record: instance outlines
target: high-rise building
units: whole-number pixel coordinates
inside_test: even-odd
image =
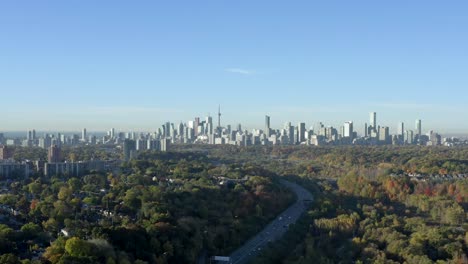
[[[159,150],[160,148],[160,142],[161,141],[157,140],[148,139],[147,142],[147,147],[145,147],[149,150]]]
[[[96,136],[94,135],[90,135],[89,138],[89,142],[93,145],[95,145],[97,141]]]
[[[439,134],[432,131],[430,131],[429,136],[429,142],[426,144],[433,146],[437,146],[441,144],[441,139],[442,139],[440,135]]]
[[[285,134],[288,139],[287,143],[290,144],[295,144],[294,137],[294,130],[295,132],[294,126],[291,125],[291,122],[286,122],[284,125]]]
[[[385,127],[380,127],[379,132],[379,141],[382,143],[389,143],[390,140],[389,127],[387,127],[383,126]]]
[[[404,140],[406,144],[410,144],[410,145],[414,143],[414,137],[413,132],[412,130],[408,130],[405,132],[405,136]]]
[[[325,130],[324,133],[326,138],[331,141],[337,140],[338,136],[338,130],[331,126],[327,126],[329,127],[324,127],[323,130]]]
[[[194,129],[194,121],[193,120],[189,120],[187,123],[187,127],[190,128]]]
[[[14,153],[13,154],[13,149],[9,147],[5,146],[1,145],[3,146],[0,146],[0,160],[5,160],[10,159],[12,158]]]
[[[171,143],[169,139],[161,139],[160,144],[160,151],[164,151],[162,152],[168,151],[169,147],[170,147],[170,143]]]
[[[123,143],[123,150],[124,160],[128,161],[129,160],[132,158],[136,149],[136,142],[133,140],[129,139],[125,139]]]
[[[190,127],[185,127],[185,131],[184,132],[185,134],[184,138],[190,142],[193,140],[194,134],[194,129]]]
[[[211,135],[213,134],[213,121],[211,116],[207,116],[209,117],[206,117],[206,123],[207,125],[206,130],[207,128],[206,134]]]
[[[422,121],[419,119],[415,121],[416,136],[419,138],[420,136],[421,138],[422,132]]]
[[[171,135],[171,124],[170,122],[166,122],[165,126],[165,130],[164,135],[166,137],[170,137]]]
[[[184,138],[184,125],[181,121],[178,126],[177,133],[180,138]]]
[[[142,138],[135,140],[136,146],[136,150],[138,151],[142,151],[147,149],[147,140]]]
[[[49,147],[48,152],[48,162],[51,163],[61,162],[61,151],[60,147],[56,145],[53,145]]]
[[[375,130],[377,129],[377,113],[375,112],[371,112],[370,115],[370,125],[374,131]]]
[[[176,131],[174,123],[171,123],[170,130],[170,138],[171,136],[173,140],[175,137]]]
[[[401,138],[401,139],[404,138],[405,131],[404,128],[404,124],[405,123],[401,122],[398,124],[397,131],[397,136]]]
[[[265,134],[268,138],[270,135],[270,129],[271,131],[270,124],[270,116],[266,115],[265,116]]]
[[[353,139],[354,136],[353,123],[352,121],[348,121],[350,122],[345,122],[344,125],[343,137],[349,138]]]
[[[51,146],[52,142],[52,139],[49,134],[45,134],[47,135],[44,135],[44,137],[39,139],[39,147],[44,148],[42,149],[47,149]]]
[[[69,139],[70,138],[65,135],[65,134],[61,134],[60,136],[60,140],[58,140],[62,143],[60,144],[68,144]],[[61,145],[57,145],[60,147],[61,147]]]
[[[83,128],[82,133],[81,139],[83,142],[87,141],[87,132],[86,128]]]
[[[305,123],[299,123],[298,126],[298,142],[300,143],[305,141],[305,133],[306,129],[305,127]]]
[[[198,128],[200,124],[200,118],[198,117],[196,117],[194,123],[194,131],[195,137],[199,135],[200,131],[199,132]]]

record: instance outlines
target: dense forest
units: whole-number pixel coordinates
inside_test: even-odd
[[[306,154],[304,149],[290,152],[282,158],[298,160],[296,167],[292,166],[301,177],[290,177],[316,193],[314,204],[306,215],[297,223],[280,243],[274,244],[253,263],[438,263],[468,263],[467,253],[468,249],[468,180],[438,181],[417,181],[406,176],[395,176],[393,172],[410,168],[414,171],[424,172],[428,167],[435,173],[445,169],[444,173],[466,173],[466,149],[385,148],[381,149],[370,147],[360,151],[347,148],[331,149],[330,153]],[[346,172],[337,178],[333,173],[323,179],[319,180],[315,172],[302,171],[303,164],[314,163],[320,168],[326,168],[328,162]],[[415,150],[414,158],[409,158],[411,150]],[[317,152],[324,151],[318,148]],[[293,171],[284,171],[288,174]]]
[[[338,189],[327,181],[319,182],[321,196],[316,197],[315,205],[294,228],[281,244],[274,245],[259,258],[254,263],[414,263],[467,263],[468,242],[467,221],[468,182],[462,182],[431,184],[410,181],[406,179],[396,179],[384,176],[375,181],[368,180],[351,173],[338,181]]]

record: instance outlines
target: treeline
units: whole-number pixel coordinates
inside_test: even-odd
[[[299,175],[305,177],[332,177],[337,178],[345,174],[352,169],[367,169],[367,174],[376,176],[383,173],[411,173],[434,174],[449,174],[468,173],[468,147],[459,147],[455,148],[441,147],[407,146],[293,146],[255,146],[247,147],[225,146],[218,147],[201,145],[193,145],[188,148],[207,152],[218,158],[230,161],[255,161],[282,175]],[[183,146],[178,147],[183,150]]]

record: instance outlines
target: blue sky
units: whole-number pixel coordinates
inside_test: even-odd
[[[395,131],[398,121],[405,121],[411,129],[416,118],[423,119],[424,128],[445,132],[468,133],[468,1],[230,1],[224,0],[202,1],[93,1],[89,0],[53,1],[0,1],[0,89],[4,114],[0,115],[0,131],[34,128],[41,130],[79,130],[83,127],[93,130],[109,129],[153,130],[167,120],[177,122],[216,113],[218,104],[222,107],[223,123],[241,123],[248,127],[262,127],[265,113],[272,117],[272,125],[279,128],[285,121],[305,121],[308,127],[320,121],[337,126],[352,119],[359,129],[367,121],[369,111],[378,111],[378,124],[390,126]]]

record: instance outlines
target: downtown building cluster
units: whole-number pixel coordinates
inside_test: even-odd
[[[275,129],[271,127],[270,116],[265,116],[264,125],[263,129],[243,130],[240,123],[234,129],[231,125],[221,126],[221,113],[218,111],[218,123],[215,127],[213,123],[213,118],[209,116],[202,120],[198,117],[185,123],[180,122],[177,126],[167,121],[155,134],[155,138],[164,139],[171,143],[189,143],[214,144],[219,145],[226,144],[242,146],[259,145],[313,145],[317,146],[324,145],[396,145],[451,146],[459,144],[464,144],[464,142],[455,138],[444,138],[439,134],[431,130],[427,133],[423,135],[422,125],[422,121],[419,119],[415,121],[414,129],[408,129],[403,122],[399,123],[395,133],[391,135],[389,126],[385,126],[377,124],[377,112],[370,112],[369,123],[365,123],[363,136],[358,134],[352,121],[346,122],[338,128],[331,126],[326,126],[322,122],[308,128],[304,122],[300,122],[295,126],[289,122],[285,123],[283,127],[279,129]]]
[[[110,151],[121,151],[123,161],[127,161],[137,156],[140,152],[148,150],[163,151],[169,151],[172,144],[203,144],[247,146],[256,145],[312,145],[316,146],[327,145],[392,145],[453,146],[468,145],[468,141],[455,138],[443,138],[437,133],[431,130],[423,135],[422,120],[415,120],[414,129],[408,129],[403,122],[399,123],[395,133],[391,135],[389,126],[378,125],[376,112],[370,112],[369,123],[364,124],[362,136],[358,134],[352,121],[345,122],[338,128],[320,123],[308,128],[304,122],[300,122],[295,126],[288,122],[280,129],[271,128],[270,116],[265,116],[264,125],[262,129],[243,130],[241,123],[234,127],[230,125],[221,126],[221,114],[218,109],[217,125],[213,125],[213,119],[210,115],[204,119],[197,117],[185,123],[181,122],[177,125],[168,121],[154,132],[148,133],[124,132],[118,132],[113,128],[105,133],[88,135],[87,130],[82,128],[81,134],[67,134],[59,133],[53,134],[45,133],[42,137],[38,137],[35,130],[28,130],[25,137],[7,138],[0,132],[0,178],[8,178],[12,175],[21,175],[26,177],[33,173],[41,173],[46,176],[61,175],[72,175],[77,176],[89,171],[109,171],[119,166],[121,160],[97,160],[77,161],[64,159],[61,154],[61,147],[68,146],[101,145],[110,147]],[[13,159],[13,151],[15,146],[30,147],[40,147],[48,150],[48,157],[46,161],[39,160],[35,161],[24,160],[19,162]]]
[[[137,156],[139,152],[148,150],[165,151],[170,150],[171,144],[203,144],[248,146],[255,145],[312,145],[316,146],[327,145],[396,145],[449,146],[467,145],[467,142],[456,138],[442,138],[441,135],[431,130],[427,133],[423,134],[422,120],[417,119],[414,124],[414,128],[410,129],[401,121],[396,128],[396,133],[390,134],[390,127],[378,124],[376,112],[370,112],[369,122],[364,125],[362,135],[358,134],[352,121],[345,122],[338,128],[320,123],[307,128],[306,123],[300,121],[296,126],[287,121],[282,128],[276,129],[271,127],[270,116],[265,116],[263,128],[250,130],[242,129],[241,123],[234,127],[230,125],[221,126],[221,113],[218,109],[217,124],[215,125],[211,116],[202,119],[198,117],[185,123],[181,122],[177,125],[168,121],[155,131],[150,133],[118,132],[113,128],[105,133],[98,136],[96,134],[88,135],[87,130],[82,128],[81,134],[67,134],[59,133],[53,134],[45,133],[42,137],[38,137],[35,130],[28,130],[25,137],[7,138],[0,132],[0,176],[10,174],[15,171],[21,170],[26,174],[41,170],[46,175],[66,174],[78,175],[88,170],[100,170],[110,166],[109,161],[72,161],[64,159],[58,154],[62,146],[99,145],[110,146],[113,151],[120,149],[123,154],[121,159],[127,161]],[[11,146],[34,147],[40,147],[49,150],[49,156],[47,161],[36,161],[33,167],[12,161]]]
[[[218,109],[217,124],[215,125],[211,116],[202,119],[198,117],[188,121],[177,124],[167,122],[155,131],[150,133],[122,132],[117,132],[115,128],[111,128],[104,135],[88,134],[86,128],[82,129],[81,134],[74,134],[68,135],[61,133],[52,134],[46,133],[39,138],[35,130],[27,131],[26,137],[6,138],[0,132],[0,145],[49,148],[54,145],[60,146],[99,145],[114,145],[122,147],[127,158],[131,156],[136,152],[144,150],[152,150],[167,151],[170,145],[174,143],[181,144],[226,144],[243,146],[256,145],[351,145],[417,145],[432,146],[443,145],[447,146],[462,145],[467,142],[456,138],[442,138],[441,135],[431,130],[423,134],[422,120],[416,119],[413,129],[409,128],[402,122],[398,123],[395,133],[390,134],[390,127],[378,124],[376,111],[370,113],[369,122],[364,125],[362,135],[358,134],[353,121],[344,122],[340,127],[327,126],[320,122],[312,126],[307,127],[303,121],[294,126],[291,122],[286,122],[282,128],[272,128],[270,124],[270,116],[265,116],[263,128],[247,130],[242,128],[241,123],[234,127],[230,125],[221,126],[221,114]]]

